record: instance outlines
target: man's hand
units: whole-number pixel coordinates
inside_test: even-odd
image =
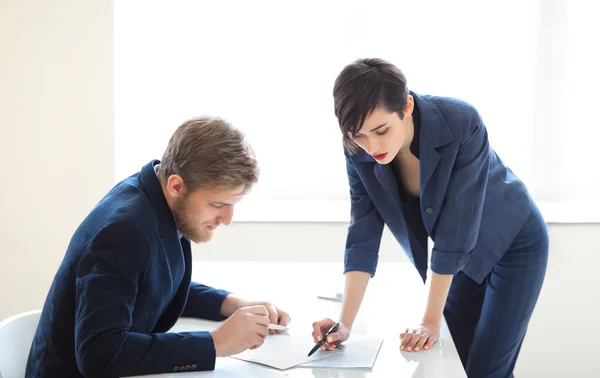
[[[225,300],[222,306],[221,314],[226,317],[228,317],[240,308],[254,306],[263,306],[267,309],[269,318],[271,324],[275,324],[283,326],[287,326],[291,320],[289,314],[285,311],[269,302],[261,301],[250,301],[244,300],[232,294],[230,294]],[[284,331],[269,330],[271,334],[279,333],[283,333]]]
[[[262,302],[262,306],[263,304],[267,310],[269,314],[270,323],[279,325],[283,326],[287,326],[291,320],[291,319],[288,313],[269,302]],[[277,333],[280,334],[286,331],[276,330],[270,330],[270,333],[273,334]]]
[[[211,332],[215,347],[217,357],[225,357],[240,353],[250,348],[255,349],[261,346],[268,333],[268,326],[270,321],[268,312],[265,306],[256,306],[244,307],[239,309],[217,329]]]
[[[283,326],[287,326],[291,320],[291,319],[288,313],[269,302],[255,301],[257,302],[245,302],[244,305],[247,306],[254,306],[258,305],[263,306],[267,309],[269,318],[271,324],[275,324]],[[280,334],[286,331],[276,330],[269,330],[270,334]]]

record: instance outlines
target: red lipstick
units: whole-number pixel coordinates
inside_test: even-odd
[[[384,154],[374,155],[372,156],[377,160],[383,160],[387,155],[387,153],[382,153]]]

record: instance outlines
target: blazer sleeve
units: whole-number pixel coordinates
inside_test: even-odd
[[[349,183],[351,207],[351,215],[347,233],[346,243],[344,257],[344,273],[351,271],[360,271],[369,273],[372,278],[375,274],[379,255],[379,251],[384,223],[368,194],[358,174],[352,159],[346,154],[346,160],[347,172]]]
[[[220,313],[223,302],[230,293],[226,290],[218,289],[202,284],[194,282],[191,282],[189,293],[185,308],[181,316],[184,317],[191,317],[218,321],[226,319]]]
[[[456,274],[466,265],[469,255],[475,247],[478,237],[488,180],[491,150],[488,141],[487,131],[477,111],[473,109],[471,120],[459,147],[447,190],[443,206],[439,215],[431,259],[431,270],[439,274]]]
[[[108,224],[98,232],[86,249],[77,270],[76,283],[75,344],[75,358],[80,371],[85,377],[128,376],[169,373],[176,371],[182,366],[189,366],[196,371],[214,370],[216,353],[212,336],[208,331],[173,333],[142,333],[132,328],[132,315],[135,310],[136,298],[139,288],[139,283],[144,280],[144,272],[150,264],[151,243],[142,233],[126,222]]]

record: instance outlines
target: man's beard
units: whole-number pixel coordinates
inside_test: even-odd
[[[174,202],[172,211],[174,216],[176,228],[183,237],[195,243],[207,242],[211,240],[212,233],[197,226],[199,224],[195,220],[193,215],[188,212],[187,207],[187,199],[179,199]]]

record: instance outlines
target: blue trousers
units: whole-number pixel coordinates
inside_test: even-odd
[[[483,282],[478,284],[461,272],[454,277],[444,311],[445,318],[462,363],[469,378],[512,378],[515,364],[533,311],[542,287],[547,266],[549,242],[546,224],[538,209],[534,208],[531,215],[510,247]]]

